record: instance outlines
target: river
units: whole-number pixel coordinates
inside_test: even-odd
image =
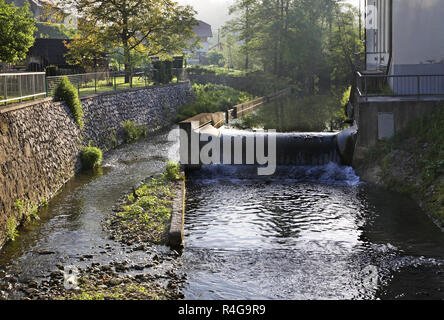
[[[161,172],[169,155],[177,151],[177,143],[168,141],[166,131],[137,143],[123,146],[106,154],[103,169],[77,175],[58,193],[40,213],[41,219],[20,228],[17,240],[4,246],[0,253],[0,294],[7,299],[22,299],[23,295],[19,284],[30,280],[43,281],[53,271],[63,266],[72,265],[83,268],[94,263],[106,264],[112,261],[125,261],[132,265],[144,265],[156,254],[165,256],[160,267],[129,269],[131,274],[160,272],[172,268],[185,275],[182,290],[186,299],[417,299],[444,298],[444,236],[414,202],[404,196],[362,183],[351,168],[331,163],[319,166],[279,167],[276,174],[270,177],[257,177],[254,167],[207,166],[188,175],[185,226],[185,247],[180,257],[170,258],[171,252],[166,246],[151,246],[147,252],[132,250],[110,239],[102,227],[103,220],[109,215],[118,199],[145,178]]]
[[[444,235],[417,206],[413,201],[401,195],[383,190],[361,183],[351,168],[331,163],[325,166],[309,167],[280,167],[274,177],[257,179],[249,168],[217,167],[207,167],[188,178],[187,187],[186,245],[184,257],[188,279],[184,296],[189,299],[438,299],[444,298],[444,249]]]

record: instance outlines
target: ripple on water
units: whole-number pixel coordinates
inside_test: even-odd
[[[221,166],[205,167],[200,171],[192,174],[187,181],[187,211],[186,215],[184,263],[188,276],[185,297],[191,299],[368,299],[396,297],[394,293],[387,293],[392,279],[410,268],[420,268],[429,275],[442,267],[443,257],[417,257],[414,250],[406,249],[402,238],[403,226],[395,226],[399,216],[406,210],[418,219],[422,220],[422,213],[404,198],[382,205],[370,197],[351,168],[329,165],[317,167],[280,167],[274,177],[256,178],[254,168]],[[413,241],[419,245],[443,243],[442,236],[428,230],[432,226],[428,224],[424,231],[424,238],[434,234],[434,240],[418,238]],[[387,230],[387,222],[383,231],[379,226],[380,218],[388,219],[387,215],[391,215],[392,228],[401,230]],[[397,285],[395,292],[415,291],[411,288]],[[379,192],[378,196],[390,200],[386,192]],[[401,297],[416,295],[408,292]],[[410,285],[416,280],[410,279]]]

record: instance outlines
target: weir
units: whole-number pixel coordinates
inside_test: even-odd
[[[283,133],[258,131],[254,132],[230,129],[224,127],[223,113],[216,114],[201,114],[180,123],[180,149],[181,163],[187,168],[196,168],[203,164],[250,165],[266,165],[271,161],[273,165],[284,166],[324,165],[332,162],[342,165],[351,165],[356,139],[356,129],[352,127],[339,133]]]

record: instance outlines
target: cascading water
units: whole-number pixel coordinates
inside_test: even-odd
[[[245,160],[245,155],[248,151],[247,146],[247,139],[252,138],[256,145],[259,138],[265,141],[265,150],[267,150],[272,135],[275,140],[276,150],[276,165],[283,165],[301,166],[308,165],[324,165],[332,162],[339,164],[341,163],[341,158],[338,152],[336,141],[336,137],[337,133],[280,133],[252,132],[221,128],[221,141],[228,139],[233,142],[236,139],[242,138],[242,152]],[[221,142],[221,149],[223,153],[223,145]]]

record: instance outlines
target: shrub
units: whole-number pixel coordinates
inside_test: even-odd
[[[77,124],[78,124],[81,129],[84,125],[83,120],[83,113],[81,101],[80,101],[77,90],[72,84],[67,77],[62,77],[60,82],[55,89],[54,96],[57,101],[65,101],[70,109],[71,112]]]
[[[14,241],[15,241],[16,237],[18,237],[18,232],[16,227],[16,223],[14,217],[10,217],[7,221],[7,226],[6,235],[9,240]]]
[[[94,168],[100,166],[102,162],[103,158],[102,151],[98,148],[90,146],[88,146],[83,148],[81,152],[81,156],[82,168],[86,170]]]
[[[239,91],[227,86],[214,84],[208,84],[202,85],[198,84],[194,84],[193,87],[196,99],[193,103],[179,107],[179,114],[176,120],[181,121],[200,113],[211,113],[229,110],[234,105],[252,100],[255,97],[245,92]]]
[[[128,143],[139,140],[142,137],[146,136],[147,132],[147,128],[143,125],[137,125],[133,122],[128,120],[128,121],[124,122],[123,127],[125,134],[125,139],[127,143]]]
[[[172,162],[168,161],[167,164],[166,169],[163,175],[167,180],[174,181],[181,180],[182,178],[182,176],[180,174],[180,164],[175,162]]]

